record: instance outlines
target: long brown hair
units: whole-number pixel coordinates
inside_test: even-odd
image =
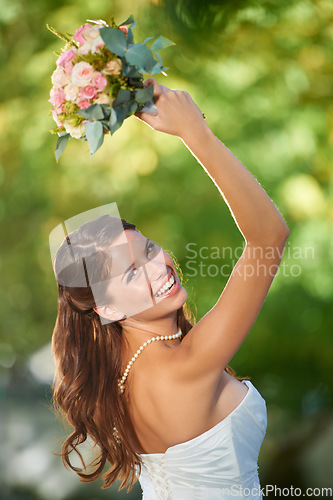
[[[95,282],[100,282],[111,278],[111,260],[108,248],[114,239],[120,234],[120,230],[132,229],[137,230],[135,225],[127,222],[114,217],[104,215],[93,221],[82,225],[66,237],[57,252],[53,263],[58,289],[58,313],[52,337],[52,347],[56,363],[56,370],[53,386],[53,399],[55,407],[64,415],[73,427],[73,431],[62,444],[61,455],[64,465],[77,473],[82,481],[91,482],[99,477],[107,463],[111,466],[102,476],[104,483],[102,488],[108,488],[117,480],[121,481],[119,491],[127,485],[129,492],[141,471],[142,458],[134,451],[134,445],[141,446],[131,421],[124,397],[118,392],[118,381],[121,377],[122,331],[121,321],[102,324],[100,316],[92,309],[98,305],[107,305],[102,303],[96,304],[91,285]],[[185,305],[177,311],[177,322],[182,331],[182,339],[189,332],[195,320]],[[87,466],[78,447],[87,441],[88,436],[98,448],[97,457]],[[70,455],[74,450],[80,458],[83,468],[74,467],[70,460]],[[232,368],[227,367],[225,371],[240,380]],[[86,472],[88,467],[92,467],[92,472]]]

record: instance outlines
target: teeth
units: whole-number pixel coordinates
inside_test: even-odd
[[[162,287],[161,287],[155,295],[157,297],[161,295],[169,288],[173,285],[175,281],[173,276],[171,276],[170,280]]]

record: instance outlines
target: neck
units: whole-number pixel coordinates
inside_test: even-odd
[[[123,331],[123,336],[126,342],[129,346],[131,350],[135,351],[147,340],[156,336],[171,335],[178,333],[177,319],[177,315],[173,315],[172,317],[164,318],[155,321],[143,322],[131,318],[127,318],[123,321],[121,323]],[[164,342],[170,347],[176,346],[180,343],[180,339],[172,339]]]

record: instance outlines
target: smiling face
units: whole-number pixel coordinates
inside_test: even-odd
[[[187,292],[180,283],[171,257],[155,243],[134,230],[124,230],[110,247],[111,259],[111,279],[107,282],[106,293],[107,301],[110,311],[118,311],[118,316],[111,315],[108,311],[104,311],[111,321],[119,318],[119,316],[131,317],[142,321],[155,320],[176,312],[187,301]]]

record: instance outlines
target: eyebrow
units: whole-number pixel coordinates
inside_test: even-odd
[[[134,265],[134,263],[132,263],[126,270],[122,279],[122,282],[131,269],[133,269]],[[145,250],[144,248],[144,253],[146,254],[147,249],[149,245],[149,243],[154,243],[149,239],[146,240]]]

